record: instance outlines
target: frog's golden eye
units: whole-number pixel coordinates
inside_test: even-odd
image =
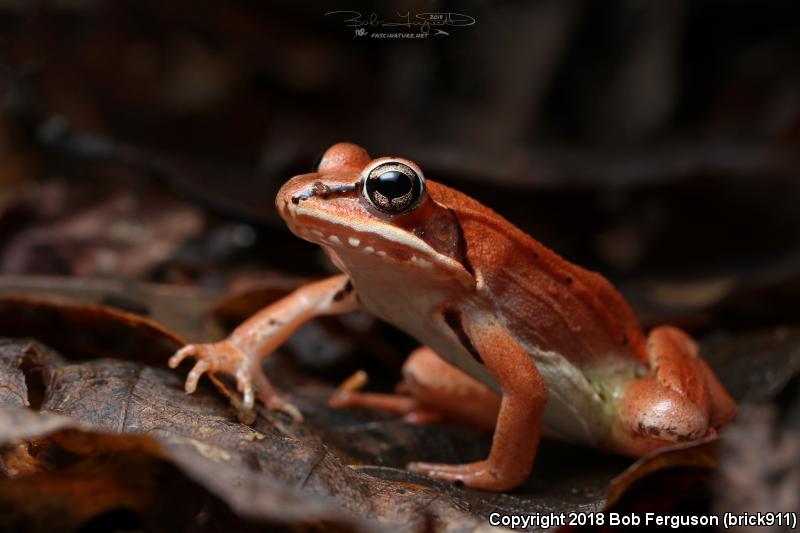
[[[365,178],[362,192],[369,202],[377,208],[387,213],[396,214],[404,213],[416,207],[424,191],[424,179],[411,167],[403,163],[390,161],[381,164],[369,171]]]

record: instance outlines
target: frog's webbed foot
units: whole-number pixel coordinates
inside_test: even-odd
[[[255,418],[254,407],[256,397],[269,409],[284,412],[297,422],[302,422],[302,415],[295,406],[281,398],[259,367],[259,360],[250,357],[232,343],[226,340],[217,343],[207,344],[192,344],[185,346],[173,355],[168,363],[171,368],[176,368],[186,357],[194,357],[197,361],[187,377],[185,384],[185,393],[190,394],[196,390],[198,381],[203,374],[221,372],[229,374],[235,378],[238,390],[243,396],[241,403],[232,398],[232,402],[240,412],[240,419],[251,421]]]

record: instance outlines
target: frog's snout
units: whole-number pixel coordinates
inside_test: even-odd
[[[287,181],[279,190],[276,196],[275,202],[277,210],[280,216],[286,219],[292,206],[298,204],[305,188],[304,180],[298,179],[304,176],[297,176]]]

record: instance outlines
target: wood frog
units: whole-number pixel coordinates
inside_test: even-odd
[[[424,345],[407,360],[397,394],[340,392],[330,399],[336,407],[355,406],[391,410],[418,424],[453,418],[495,431],[488,459],[468,464],[411,463],[407,468],[433,477],[487,490],[504,491],[520,485],[531,473],[541,434],[637,457],[657,448],[712,435],[734,416],[736,405],[699,354],[697,345],[684,331],[665,325],[644,334],[630,306],[603,276],[570,263],[479,202],[447,186],[428,180],[415,162],[395,156],[372,159],[362,147],[342,142],[328,149],[315,172],[294,177],[281,188],[276,199],[277,210],[295,235],[320,245],[343,273],[305,286],[252,316],[221,343],[186,345],[168,363],[174,368],[189,355],[198,360],[186,379],[185,392],[191,393],[204,372],[226,372],[234,375],[245,406],[252,411],[256,397],[270,409],[283,410],[300,421],[300,412],[277,393],[261,370],[260,362],[303,323],[317,316],[365,310],[409,333]]]

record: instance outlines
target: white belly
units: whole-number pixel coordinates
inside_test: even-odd
[[[423,276],[410,278],[409,273],[386,268],[381,260],[355,252],[351,254],[341,250],[329,251],[334,260],[352,280],[365,310],[403,330],[435,351],[438,355],[498,392],[500,388],[482,365],[477,362],[463,346],[455,335],[436,314],[441,312],[442,303],[451,301],[458,291],[450,289],[446,279],[438,280]],[[522,345],[534,360],[548,388],[548,399],[545,410],[543,425],[545,435],[571,442],[595,445],[607,435],[609,417],[604,404],[581,370],[558,353],[542,351],[535,347]],[[348,255],[342,260],[337,260],[336,254]]]
[[[603,402],[597,390],[590,384],[582,370],[570,362],[560,354],[531,348],[528,352],[534,360],[548,388],[548,398],[543,421],[543,431],[545,435],[569,442],[596,445],[608,435],[610,416],[607,403]]]

